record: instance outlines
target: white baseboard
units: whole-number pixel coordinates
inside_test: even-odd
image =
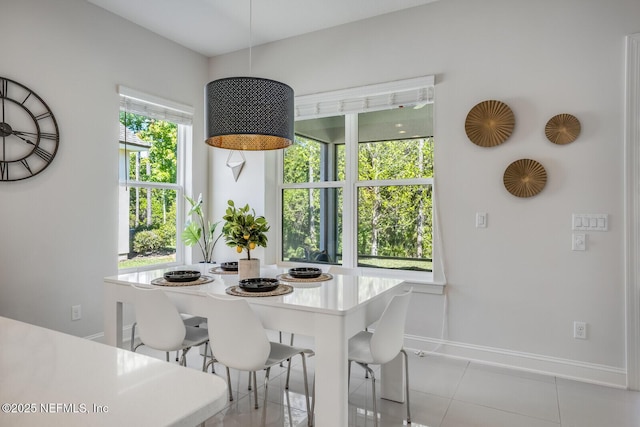
[[[618,388],[626,388],[627,380],[627,373],[625,369],[603,365],[548,356],[455,342],[428,338],[417,336],[405,335],[405,346],[407,350],[422,351],[448,357],[457,358],[479,363],[531,372],[584,382]]]
[[[132,324],[123,326],[123,348],[128,349],[130,348],[130,343]],[[102,343],[104,343],[104,332],[100,332],[83,338]]]
[[[422,351],[427,354],[432,353],[442,356],[466,360],[478,363],[537,373],[551,376],[623,389],[627,387],[627,373],[625,369],[610,366],[548,356],[456,342],[411,335],[405,335],[405,349],[413,351]],[[126,325],[123,329],[123,348],[129,348],[130,344],[131,325]],[[98,333],[84,338],[103,343],[104,333]]]

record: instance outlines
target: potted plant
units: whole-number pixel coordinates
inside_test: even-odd
[[[202,208],[203,201],[201,193],[197,201],[190,197],[185,195],[185,199],[190,203],[191,207],[188,215],[196,214],[196,220],[192,221],[190,218],[187,222],[181,236],[185,245],[190,247],[197,244],[200,248],[205,263],[213,263],[213,251],[218,241],[222,237],[222,233],[215,237],[215,234],[219,221],[214,223],[205,220]]]
[[[247,259],[240,259],[238,266],[239,279],[252,278],[260,277],[260,264],[259,260],[251,257],[251,250],[255,249],[257,246],[266,247],[268,239],[265,233],[270,229],[266,220],[263,216],[256,216],[255,210],[250,208],[248,204],[240,208],[236,208],[233,201],[229,200],[225,215],[222,217],[225,221],[222,230],[227,246],[234,247],[239,254],[246,250],[247,255]]]

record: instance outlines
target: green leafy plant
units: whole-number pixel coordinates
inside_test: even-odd
[[[222,233],[215,237],[215,232],[220,221],[214,223],[205,220],[202,208],[203,201],[201,193],[197,201],[190,197],[185,195],[185,199],[190,203],[191,207],[188,215],[196,214],[196,221],[189,220],[186,224],[181,236],[185,245],[190,246],[199,245],[205,262],[212,263],[213,251],[218,241],[222,237]]]
[[[258,246],[266,247],[268,239],[265,233],[270,229],[266,220],[263,216],[256,216],[255,210],[250,208],[248,204],[241,208],[236,208],[233,201],[229,200],[225,215],[222,218],[226,221],[223,226],[222,231],[226,241],[226,245],[230,247],[235,247],[237,252],[240,253],[246,249],[248,259],[251,259],[250,252]]]
[[[133,248],[135,252],[144,254],[153,253],[159,251],[163,247],[163,243],[161,237],[153,230],[144,230],[137,233],[134,238],[134,243]]]

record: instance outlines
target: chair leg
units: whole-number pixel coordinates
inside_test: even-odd
[[[187,352],[192,348],[190,347],[188,347],[182,350],[182,354],[180,358],[179,363],[180,365],[186,367],[186,356]],[[167,351],[167,357],[169,353]]]
[[[372,369],[367,365],[362,363],[356,362],[361,366],[367,371],[371,378],[372,384],[373,409],[373,411],[374,427],[378,427],[378,421],[377,404],[375,386],[375,382],[376,382],[374,373]]]
[[[206,366],[208,354],[208,342],[205,342],[204,354],[203,359],[203,371],[207,370],[206,369]]]
[[[368,379],[369,378],[368,373],[367,369],[366,371],[365,369],[365,379]],[[368,331],[368,328],[365,327],[364,331]]]
[[[294,342],[294,335],[292,332],[290,335],[290,346],[293,346]],[[283,343],[283,335],[282,331],[279,331],[279,343]],[[283,362],[280,362],[279,366],[282,367],[283,367]],[[290,358],[289,360],[288,358],[287,361],[290,365],[291,361]],[[287,384],[287,390],[288,388],[288,382]]]
[[[253,381],[254,385],[253,389],[254,393],[255,409],[258,409],[259,406],[258,403],[257,380],[257,372],[254,371],[252,374],[250,371],[250,379],[253,374]],[[265,382],[268,381],[268,371],[267,373],[267,377],[265,378]],[[266,384],[265,386],[265,400],[266,398]]]
[[[227,366],[226,368],[227,377],[228,387],[229,401],[233,401],[232,387],[231,382],[230,374],[230,370]]]
[[[264,395],[262,421],[262,425],[265,426],[266,422],[267,399],[268,391],[268,385],[270,370],[268,367],[265,371],[264,393]]]
[[[213,355],[211,347],[209,347],[207,351],[208,341],[205,345],[205,355],[204,357],[206,361],[207,357],[211,359],[208,361],[203,369],[204,372],[207,372],[208,366],[211,365],[211,373],[215,375],[215,362],[218,362],[217,361]]]
[[[376,381],[374,373],[370,368],[368,368],[368,372],[370,373],[372,384],[373,409],[374,425],[376,427],[378,427],[378,420],[377,403],[375,385]]]
[[[282,343],[282,331],[278,331],[278,341],[281,345]],[[294,334],[290,334],[289,344],[292,348],[293,346],[293,337],[296,335]],[[291,359],[287,359],[287,363],[290,364],[291,364]],[[282,362],[280,362],[280,367],[283,368],[284,366]],[[289,384],[287,381],[287,389],[289,388]]]
[[[279,331],[279,343],[282,344],[283,336],[282,331]],[[283,362],[280,362],[279,365],[281,367],[283,367]]]
[[[248,379],[248,390],[251,391],[252,389],[252,374],[253,373],[249,372]]]
[[[302,351],[300,354],[302,358],[303,371],[304,379],[305,392],[306,402],[306,406],[308,417],[308,426],[313,426],[313,414],[311,410],[309,395],[308,380],[307,375],[306,356]],[[288,378],[287,383],[288,385]]]
[[[291,367],[291,359],[288,359],[287,373],[286,378],[285,386],[285,390],[289,390],[290,371]],[[301,354],[304,359],[304,355],[302,352]]]
[[[311,417],[310,424],[312,427],[315,423],[315,405],[316,401],[315,396],[315,371],[314,374],[312,388],[312,394],[313,398],[311,404],[311,410],[310,415]]]
[[[407,424],[411,424],[410,406],[409,389],[409,373],[408,360],[408,356],[405,350],[403,348],[401,351],[404,356],[405,362],[405,378],[406,396],[407,418]]]

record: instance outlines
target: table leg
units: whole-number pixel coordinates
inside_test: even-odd
[[[103,315],[104,323],[104,339],[106,344],[122,348],[123,338],[122,334],[123,328],[123,303],[116,300],[111,287],[105,285]]]
[[[332,427],[348,425],[348,413],[347,366],[348,348],[347,339],[345,331],[344,318],[337,316],[322,316],[316,320],[316,335],[315,344],[316,348],[315,373],[315,427]]]
[[[404,359],[401,352],[393,360],[381,366],[380,382],[381,384],[381,398],[401,403],[404,403],[405,399]]]

